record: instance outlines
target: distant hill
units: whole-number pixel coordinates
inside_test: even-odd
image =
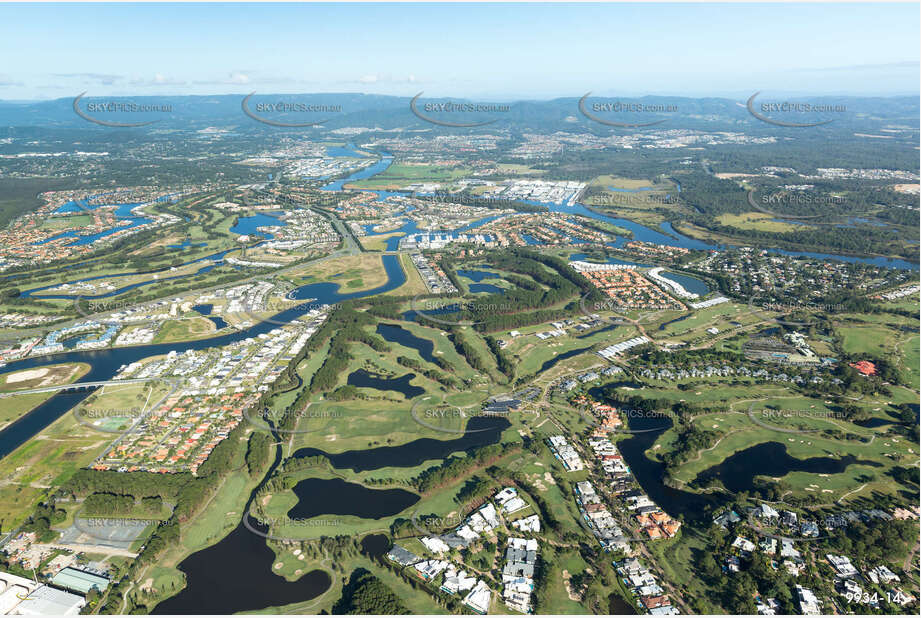
[[[352,126],[377,127],[386,130],[404,128],[433,129],[437,126],[424,121],[410,111],[410,97],[347,93],[298,94],[260,94],[250,100],[250,109],[254,111],[258,103],[274,103],[339,106],[342,112],[280,113],[270,112],[257,114],[275,121],[297,123],[324,120],[322,128],[331,129]],[[93,117],[121,122],[159,121],[144,130],[199,130],[210,126],[240,130],[269,128],[242,113],[242,95],[112,97],[94,97],[89,95],[80,100],[80,108],[113,102],[150,106],[170,106],[171,111],[150,113],[87,113]],[[783,128],[760,122],[750,114],[742,100],[659,96],[636,97],[591,97],[585,106],[591,111],[593,103],[601,102],[670,107],[677,111],[606,115],[602,111],[595,115],[631,123],[642,123],[665,120],[654,129],[680,129],[756,131],[774,134]],[[611,128],[586,118],[579,110],[579,96],[542,101],[528,100],[499,104],[508,105],[508,111],[452,114],[425,112],[427,116],[442,120],[469,122],[492,120],[491,124],[477,128],[478,132],[500,129],[522,130],[611,132]],[[826,126],[849,130],[877,130],[886,126],[918,127],[919,106],[917,97],[817,97],[785,100],[844,106],[847,113],[827,114],[836,121]],[[85,128],[95,126],[73,112],[73,98],[38,102],[0,101],[0,127]],[[471,103],[463,98],[422,98],[416,106],[423,111],[426,103]],[[643,131],[649,128],[616,128],[617,131]],[[758,101],[778,101],[765,93]],[[444,131],[463,131],[468,129],[440,127]]]

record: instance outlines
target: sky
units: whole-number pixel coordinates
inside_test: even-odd
[[[492,101],[581,96],[590,90],[598,95],[748,96],[758,90],[775,94],[888,95],[919,94],[919,4],[203,4],[0,4],[0,100],[27,100],[72,97],[87,90],[89,96],[337,92],[464,97]]]

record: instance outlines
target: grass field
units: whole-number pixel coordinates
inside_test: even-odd
[[[735,227],[740,229],[755,230],[777,233],[796,231],[799,229],[795,224],[785,223],[781,221],[775,221],[773,216],[765,213],[755,212],[748,212],[744,213],[738,214],[725,213],[716,218],[721,225]]]
[[[401,237],[405,235],[403,232],[395,232],[376,235],[370,235],[359,238],[359,242],[366,251],[376,251],[381,252],[387,250],[387,242],[390,238]]]
[[[410,184],[426,182],[448,182],[462,178],[473,172],[469,168],[462,166],[447,166],[423,164],[394,163],[388,169],[372,178],[351,182],[344,188],[393,190],[402,188]]]
[[[804,497],[810,494],[824,498],[829,502],[846,497],[866,496],[872,491],[891,493],[898,489],[886,472],[894,466],[916,466],[918,462],[917,449],[913,449],[910,441],[886,428],[867,429],[844,420],[823,402],[791,393],[785,396],[767,396],[759,400],[738,401],[730,411],[707,413],[695,417],[693,423],[701,429],[721,432],[722,436],[717,445],[698,453],[678,468],[673,477],[680,482],[689,483],[705,470],[721,462],[734,453],[765,442],[778,442],[785,445],[790,456],[799,459],[818,457],[840,458],[845,455],[855,455],[859,460],[879,463],[879,467],[853,463],[840,474],[820,474],[794,471],[783,477],[795,496]],[[673,427],[662,435],[647,453],[657,455],[669,451],[677,434]],[[750,407],[755,420],[748,415]],[[832,436],[829,431],[839,432]],[[800,433],[790,433],[794,429]]]
[[[88,214],[75,214],[68,216],[60,216],[50,217],[44,220],[39,227],[43,230],[58,230],[77,229],[85,227],[89,225],[93,222],[93,217]]]
[[[176,320],[170,320],[164,323],[153,339],[153,343],[169,343],[189,340],[206,337],[210,335],[216,331],[216,325],[205,317],[192,317]]]
[[[319,282],[330,282],[340,284],[342,292],[353,292],[376,288],[386,283],[387,277],[380,255],[370,254],[359,254],[333,258],[305,264],[286,273],[283,278],[298,286]]]
[[[77,422],[73,415],[67,413],[26,443],[0,461],[0,519],[5,530],[20,523],[49,491],[63,483],[78,469],[89,465],[111,440],[112,436],[95,431]]]
[[[386,293],[385,296],[415,296],[421,294],[426,294],[428,291],[416,267],[407,253],[401,253],[399,258],[407,279],[405,283],[399,287]]]
[[[902,356],[902,361],[903,373],[907,382],[917,391],[921,386],[921,376],[919,376],[919,365],[921,365],[921,339],[918,335],[911,337],[901,344],[900,348]]]
[[[155,380],[144,384],[107,385],[94,392],[77,407],[77,414],[85,417],[88,422],[100,427],[105,431],[114,431],[127,425],[141,414],[148,411],[172,389],[169,385]]]

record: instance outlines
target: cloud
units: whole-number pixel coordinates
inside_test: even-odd
[[[0,74],[0,87],[17,87],[25,85],[22,82],[14,81],[12,77],[4,74]]]
[[[151,87],[168,86],[187,85],[186,81],[169,77],[161,73],[155,73],[152,78],[140,77],[135,77],[127,82],[130,86]]]
[[[379,84],[383,83],[392,84],[411,84],[420,83],[418,79],[413,75],[411,74],[404,77],[395,77],[389,74],[373,74],[367,74],[360,77],[356,82],[362,84]],[[346,80],[344,83],[356,83],[355,81],[350,81]]]
[[[248,70],[235,70],[228,73],[226,77],[215,79],[196,80],[191,83],[195,85],[244,85],[267,84],[286,84],[307,83],[301,80],[283,77],[260,76],[258,71]]]
[[[77,79],[86,82],[88,81],[103,85],[111,85],[122,82],[126,79],[123,75],[83,72],[85,73],[60,73],[52,74],[51,76],[58,79]]]
[[[855,71],[910,68],[918,69],[921,65],[918,61],[902,61],[899,62],[872,64],[849,65],[843,66],[815,68],[807,68],[795,69],[799,72],[819,72],[842,71]]]

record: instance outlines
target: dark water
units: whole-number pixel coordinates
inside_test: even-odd
[[[230,228],[231,233],[242,235],[260,235],[267,239],[272,239],[274,235],[267,232],[262,232],[257,229],[260,227],[283,226],[288,225],[284,221],[270,213],[260,212],[254,215],[245,217],[239,217],[236,225]]]
[[[390,550],[392,543],[390,539],[386,535],[380,534],[372,534],[363,538],[361,542],[361,547],[362,553],[371,557],[381,556]]]
[[[479,283],[469,284],[468,287],[470,293],[504,294],[505,289],[495,285]]]
[[[404,489],[373,489],[337,478],[330,479],[308,478],[297,483],[293,490],[300,501],[286,513],[290,519],[307,519],[322,515],[350,515],[368,519],[379,519],[396,515],[420,500],[420,496]]]
[[[785,444],[778,442],[768,442],[749,447],[726,458],[723,462],[700,473],[696,480],[705,484],[711,480],[720,480],[726,488],[733,492],[750,491],[754,486],[754,480],[756,476],[782,477],[789,473],[798,471],[820,474],[834,474],[843,473],[851,464],[881,467],[879,463],[868,460],[859,460],[856,456],[848,455],[840,458],[822,457],[814,457],[806,459],[799,459],[789,455]]]
[[[208,316],[208,318],[211,322],[215,324],[216,328],[219,330],[228,326],[227,322],[223,318],[216,316]]]
[[[583,339],[597,335],[597,334],[612,331],[618,328],[621,324],[610,324],[602,328],[581,334],[576,336],[576,339]]]
[[[425,393],[425,389],[410,384],[411,380],[417,376],[413,373],[408,373],[398,378],[387,378],[379,375],[373,374],[363,369],[359,369],[351,373],[348,377],[347,384],[353,386],[371,388],[384,391],[389,390],[395,391],[404,395],[408,400]]]
[[[325,592],[332,583],[328,574],[320,570],[310,571],[292,583],[271,571],[276,555],[266,544],[266,539],[240,525],[226,537],[215,545],[192,554],[177,566],[186,575],[187,585],[179,594],[160,603],[152,613],[156,615],[197,614],[228,614],[290,604],[310,600]]]
[[[325,191],[342,191],[344,184],[358,180],[369,178],[386,170],[391,164],[394,158],[390,155],[384,154],[378,162],[354,173],[345,178],[331,182],[321,189]]]
[[[677,323],[687,319],[694,316],[692,313],[687,315],[681,316],[665,322],[659,326],[658,331],[664,331],[669,325]]]
[[[637,615],[637,609],[628,603],[617,593],[611,593],[608,598],[608,607],[609,615],[615,616],[620,615]]]
[[[388,467],[414,467],[431,460],[443,459],[457,452],[467,452],[479,447],[498,443],[504,430],[511,426],[506,418],[477,416],[469,419],[464,436],[451,439],[452,434],[445,433],[446,439],[421,438],[399,446],[384,446],[362,450],[354,450],[333,454],[314,448],[302,448],[293,453],[294,458],[312,457],[319,455],[327,457],[335,468],[343,469],[348,468],[356,472],[363,472]],[[407,410],[407,422],[413,422],[409,410]]]
[[[709,288],[705,282],[697,278],[682,274],[666,271],[661,271],[660,276],[680,284],[689,292],[695,293],[701,296],[705,296],[710,292]]]
[[[493,273],[481,270],[459,269],[455,272],[460,276],[468,278],[476,282],[480,282],[486,279],[499,279],[500,277],[497,273]]]
[[[661,434],[673,425],[671,418],[643,415],[629,415],[628,419],[629,429],[634,432],[628,438],[617,443],[618,449],[624,458],[636,480],[652,501],[672,516],[682,515],[687,523],[692,523],[702,526],[708,526],[710,522],[707,514],[709,510],[727,501],[727,497],[717,494],[698,494],[668,487],[664,484],[665,472],[664,464],[646,457],[645,451],[652,446]],[[588,393],[598,399],[603,400],[602,389],[594,386]],[[635,386],[629,383],[622,383],[623,386]]]
[[[276,554],[267,546],[265,537],[256,534],[241,522],[230,534],[214,545],[190,555],[177,566],[185,574],[186,587],[175,596],[160,603],[152,613],[156,615],[173,615],[229,614],[235,612],[250,611],[312,600],[327,591],[332,583],[328,574],[320,569],[308,572],[292,583],[271,571]],[[277,441],[273,462],[264,478],[251,493],[243,512],[247,514],[254,499],[282,461],[281,437],[273,430],[272,435]],[[250,521],[253,527],[265,533],[268,526]]]
[[[376,332],[389,342],[396,343],[416,350],[424,360],[434,363],[436,359],[433,354],[434,343],[430,340],[418,337],[406,329],[398,325],[387,323],[380,323],[377,327]]]
[[[590,210],[581,204],[568,202],[562,205],[556,204],[540,204],[549,207],[549,211],[583,215],[590,218],[610,223],[633,231],[633,239],[661,245],[677,246],[697,250],[720,250],[723,246],[712,244],[685,236],[675,230],[669,221],[661,223],[658,231],[629,220],[604,215]],[[815,252],[790,251],[770,248],[770,252],[789,256],[812,257],[818,259],[870,264],[878,266],[908,270],[919,270],[919,264],[901,259],[892,259],[884,257],[857,257]],[[620,238],[610,246],[617,248],[621,247],[630,239]]]

